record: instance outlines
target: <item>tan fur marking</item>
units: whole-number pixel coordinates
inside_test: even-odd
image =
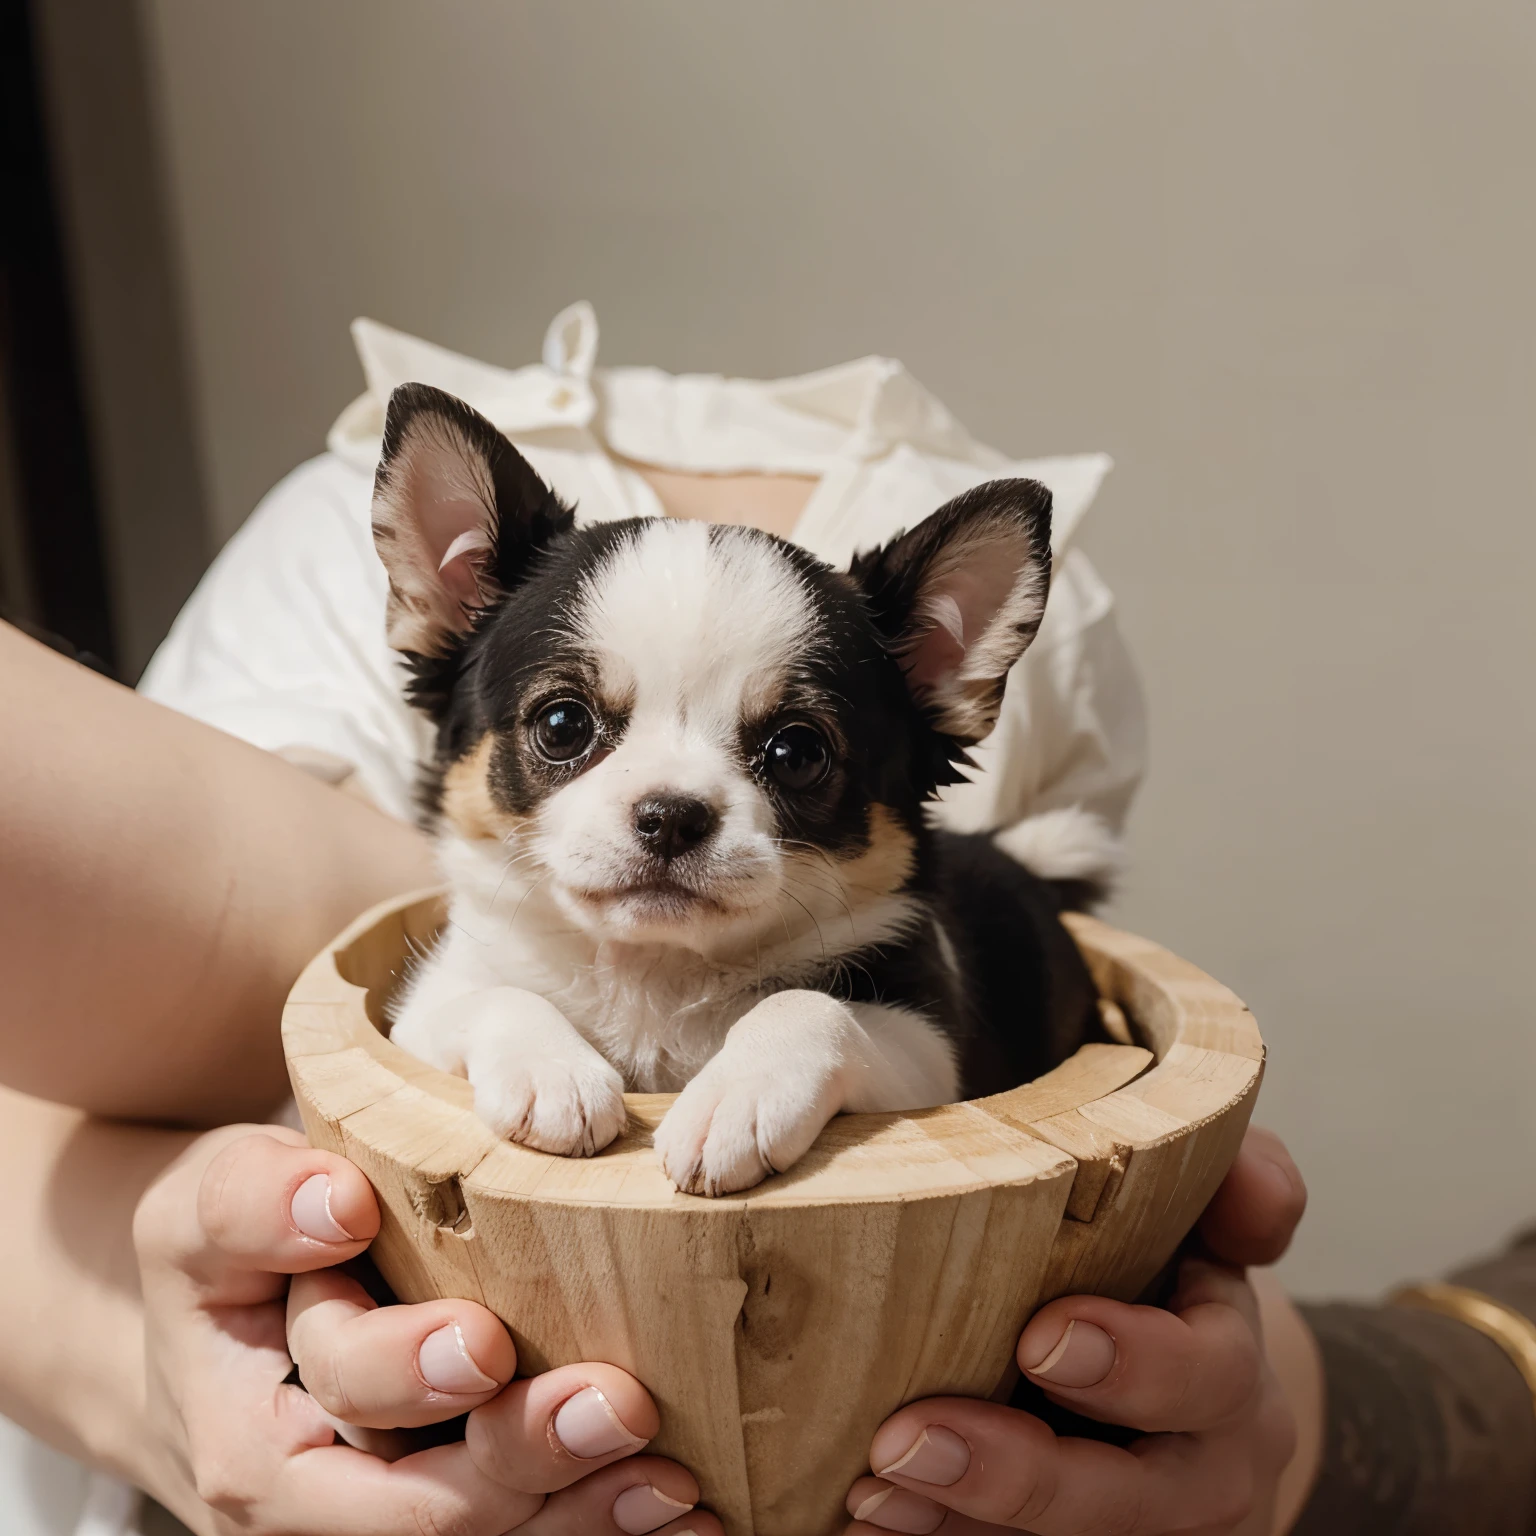
[[[496,803],[489,786],[489,772],[494,743],[493,735],[484,735],[470,753],[454,763],[443,776],[442,815],[464,838],[472,840],[503,840],[526,825],[525,819],[513,815]]]
[[[898,890],[911,875],[915,862],[916,840],[887,807],[875,803],[871,808],[869,822],[870,847],[853,859],[838,861],[840,873],[850,886],[861,894],[868,892],[886,895]]]
[[[869,846],[854,856],[842,858],[807,849],[792,841],[787,848],[787,864],[805,872],[804,882],[795,884],[796,894],[806,900],[822,919],[846,919],[849,915],[841,903],[846,902],[856,927],[858,912],[896,894],[911,875],[915,862],[915,840],[886,806],[872,805],[869,818]],[[826,879],[835,872],[836,894]],[[861,933],[859,943],[868,941]]]

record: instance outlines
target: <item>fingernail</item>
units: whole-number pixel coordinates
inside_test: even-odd
[[[940,1425],[929,1425],[903,1455],[886,1467],[877,1470],[876,1475],[882,1477],[898,1474],[906,1478],[939,1486],[950,1486],[965,1474],[971,1459],[971,1447],[961,1436]]]
[[[427,1385],[436,1391],[452,1394],[482,1393],[497,1387],[497,1381],[480,1370],[470,1354],[458,1323],[450,1323],[431,1333],[422,1343],[418,1352],[418,1371]]]
[[[587,1387],[566,1401],[555,1414],[552,1425],[556,1438],[571,1455],[581,1459],[591,1459],[621,1451],[635,1451],[645,1444],[645,1440],[632,1434],[624,1424],[601,1391],[594,1387]]]
[[[944,1508],[928,1498],[908,1490],[893,1487],[881,1491],[864,1500],[854,1512],[854,1519],[889,1530],[923,1536],[935,1530],[945,1516]]]
[[[292,1199],[290,1210],[294,1226],[305,1235],[320,1242],[341,1243],[356,1241],[353,1235],[338,1223],[331,1211],[331,1183],[328,1176],[322,1173],[312,1176],[299,1186]]]
[[[869,1522],[874,1514],[891,1496],[896,1490],[894,1486],[882,1489],[868,1497],[854,1509],[853,1516],[856,1521]]]
[[[1083,1388],[1098,1384],[1108,1376],[1115,1362],[1116,1346],[1111,1336],[1097,1326],[1079,1319],[1071,1321],[1058,1341],[1036,1364],[1023,1366],[1027,1373],[1060,1387]]]
[[[616,1498],[612,1507],[612,1519],[619,1529],[633,1536],[640,1536],[674,1520],[694,1507],[691,1503],[684,1503],[672,1499],[650,1485],[642,1484],[628,1487]]]

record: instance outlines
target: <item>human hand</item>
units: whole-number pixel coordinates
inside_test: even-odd
[[[334,1266],[360,1254],[379,1228],[379,1212],[366,1177],[344,1158],[309,1148],[297,1133],[269,1126],[227,1128],[194,1141],[140,1201],[133,1228],[144,1292],[148,1415],[175,1468],[168,1488],[152,1490],[201,1536],[365,1536],[454,1531],[455,1536],[610,1536],[655,1531],[661,1536],[722,1536],[717,1519],[691,1510],[700,1490],[686,1469],[660,1458],[636,1455],[659,1428],[656,1407],[640,1383],[612,1365],[575,1365],[514,1382],[515,1346],[501,1322],[483,1306],[457,1299],[377,1308],[357,1281]],[[356,1429],[393,1430],[441,1422],[468,1413],[465,1439],[412,1451],[408,1436],[361,1437]],[[339,1441],[337,1429],[384,1452],[380,1456]],[[284,1384],[295,1361],[306,1387]]]
[[[1265,1353],[1257,1299],[1242,1266],[1272,1262],[1284,1252],[1305,1208],[1305,1187],[1282,1142],[1270,1132],[1250,1130],[1235,1163],[1198,1227],[1210,1259],[1187,1259],[1168,1308],[1133,1306],[1088,1296],[1065,1297],[1041,1309],[1025,1328],[1016,1353],[1022,1371],[1056,1403],[1087,1417],[1144,1432],[1126,1448],[1053,1433],[1039,1418],[999,1404],[963,1398],[935,1398],[907,1405],[879,1428],[872,1443],[870,1465],[879,1475],[858,1480],[847,1499],[854,1534],[893,1531],[963,1536],[1001,1529],[1023,1529],[1041,1536],[1235,1536],[1272,1530],[1277,1484],[1297,1442],[1293,1415]]]

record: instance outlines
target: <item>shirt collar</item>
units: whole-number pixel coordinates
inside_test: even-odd
[[[405,382],[427,383],[465,400],[508,437],[537,439],[546,433],[587,433],[616,454],[673,470],[717,473],[775,472],[823,475],[838,461],[879,459],[901,445],[951,458],[973,460],[978,447],[947,409],[894,360],[875,356],[777,382],[735,379],[714,375],[671,375],[653,368],[595,368],[599,328],[593,307],[583,300],[560,312],[547,330],[541,363],[510,370],[469,358],[367,319],[356,319],[351,329],[368,389],[340,415],[327,438],[330,450],[361,469],[371,470],[379,455],[385,407],[392,389]]]

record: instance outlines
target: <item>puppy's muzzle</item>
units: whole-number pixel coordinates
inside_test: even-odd
[[[719,824],[719,814],[707,802],[691,796],[661,793],[647,796],[635,805],[633,813],[633,829],[640,844],[650,855],[667,864],[696,849],[713,835]]]

